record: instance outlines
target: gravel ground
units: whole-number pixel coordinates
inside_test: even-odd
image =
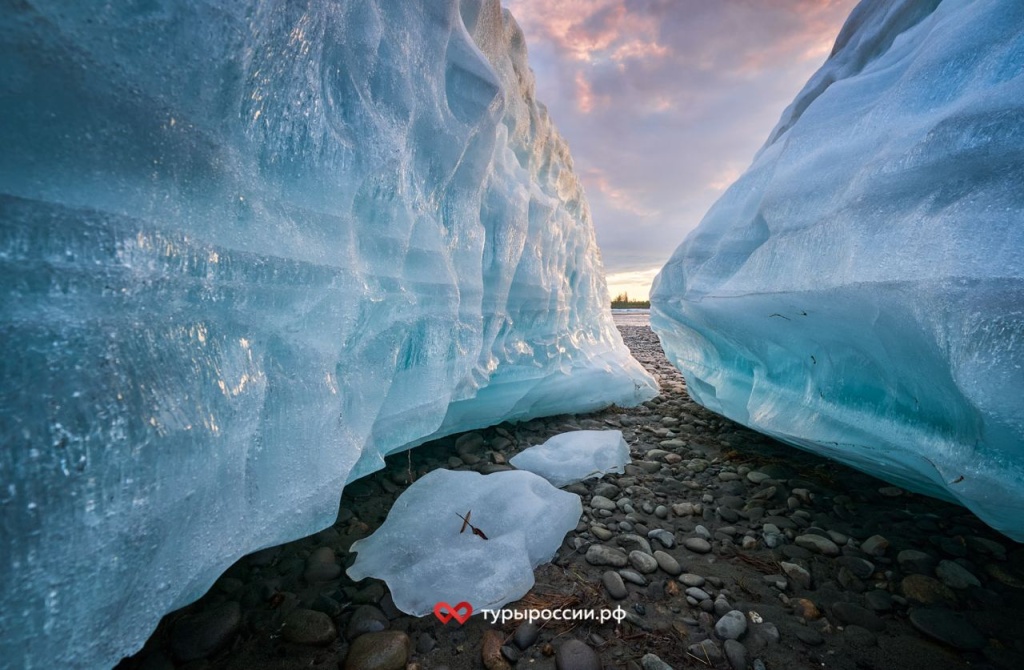
[[[337,524],[317,534],[240,559],[197,603],[166,616],[143,650],[117,667],[156,669],[346,668],[350,670],[519,669],[568,670],[691,668],[860,669],[1024,668],[1024,548],[989,529],[965,509],[902,491],[863,474],[781,444],[703,409],[689,399],[681,375],[666,361],[655,334],[646,326],[619,326],[634,356],[661,380],[662,394],[641,407],[499,425],[479,432],[484,441],[451,436],[389,458],[386,468],[345,488]],[[623,473],[564,487],[583,496],[584,516],[551,562],[536,569],[536,586],[515,607],[623,608],[624,621],[493,625],[476,616],[463,625],[399,613],[382,581],[350,582],[343,571],[354,559],[348,547],[377,528],[409,482],[438,467],[495,471],[517,452],[562,432],[580,429],[619,429],[631,447],[633,462]]]

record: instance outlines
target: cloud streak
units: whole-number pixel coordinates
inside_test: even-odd
[[[506,0],[506,4],[523,28],[538,84],[538,94],[569,143],[589,200],[609,277],[662,265],[714,200],[746,167],[790,101],[830,52],[834,39],[856,0]]]

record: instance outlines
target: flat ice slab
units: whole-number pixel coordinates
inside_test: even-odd
[[[396,608],[415,616],[429,615],[439,601],[454,605],[466,601],[477,611],[483,608],[497,608],[524,596],[534,584],[533,568],[551,559],[567,532],[575,528],[583,512],[579,496],[558,489],[539,476],[523,471],[507,471],[484,475],[475,472],[436,469],[410,486],[396,501],[383,525],[374,534],[353,544],[351,550],[359,554],[347,573],[354,581],[372,577],[384,580],[389,586]],[[468,512],[470,523],[487,538],[474,533],[470,527],[460,530]]]
[[[630,462],[629,449],[620,431],[582,430],[563,433],[551,438],[541,445],[529,448],[518,454],[509,461],[516,468],[534,473],[548,480],[552,485],[559,487],[594,477],[599,477],[609,473],[623,473],[625,465]]]

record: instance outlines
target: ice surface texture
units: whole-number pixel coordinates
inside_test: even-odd
[[[4,354],[0,362],[0,575],[0,665],[31,668],[108,667],[139,647],[163,613],[195,599],[241,554],[318,530],[334,520],[343,483],[380,467],[380,455],[437,435],[496,422],[642,401],[654,394],[654,382],[629,355],[611,322],[603,273],[586,204],[567,150],[535,96],[521,31],[496,1],[413,0],[90,3],[32,0],[0,9],[0,325]]]
[[[623,473],[625,465],[630,462],[629,448],[623,438],[621,431],[606,430],[581,430],[558,434],[540,445],[526,449],[510,459],[509,463],[519,469],[528,471],[541,476],[557,487],[609,473]]]
[[[850,16],[829,59],[790,106],[747,172],[722,196],[661,271],[652,293],[652,322],[671,360],[683,370],[691,395],[708,408],[793,445],[816,451],[915,491],[963,503],[998,530],[1024,541],[1024,93],[1024,4],[1018,0],[922,1],[864,1]]]
[[[398,609],[415,616],[429,615],[438,602],[469,602],[475,610],[500,607],[525,595],[534,584],[533,568],[551,559],[567,532],[575,528],[583,512],[580,496],[559,490],[538,475],[523,471],[507,471],[483,475],[475,472],[438,469],[418,480],[398,498],[381,527],[369,537],[354,543],[351,549],[358,557],[347,573],[354,581],[372,577],[386,581]],[[470,523],[484,533],[486,540],[473,533],[469,527],[460,533],[463,523],[459,516],[468,514]]]

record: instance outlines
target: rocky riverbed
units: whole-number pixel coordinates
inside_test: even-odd
[[[988,528],[965,509],[906,492],[837,464],[778,443],[703,409],[688,398],[681,375],[666,361],[656,337],[647,326],[619,326],[632,352],[661,381],[662,395],[640,407],[509,424],[446,438],[389,458],[387,468],[346,487],[336,525],[307,538],[249,555],[231,567],[200,601],[167,616],[141,652],[117,667],[156,670],[343,668],[347,670],[512,670],[561,670],[719,668],[784,670],[800,668],[874,669],[1024,668],[1024,548]],[[633,462],[624,473],[565,487],[583,496],[584,516],[550,563],[536,570],[536,585],[524,599],[507,607],[525,611],[538,608],[624,609],[625,620],[492,624],[477,615],[464,624],[406,616],[395,608],[384,584],[373,579],[353,584],[343,572],[354,559],[348,547],[380,526],[396,497],[416,478],[438,467],[490,471],[506,468],[509,457],[558,433],[579,429],[619,429],[631,447]]]

